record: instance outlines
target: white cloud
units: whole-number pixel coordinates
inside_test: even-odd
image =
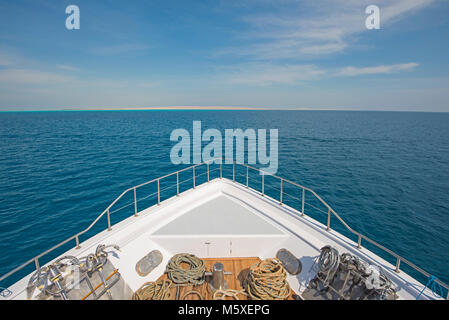
[[[286,84],[292,84],[304,81],[316,79],[327,72],[313,65],[278,65],[259,63],[250,63],[231,68],[231,71],[225,76],[226,82],[234,84],[259,85]]]
[[[56,68],[63,70],[70,71],[80,71],[80,69],[79,68],[68,65],[56,65]]]
[[[241,40],[245,40],[242,45],[222,50],[217,54],[232,54],[240,56],[245,56],[258,60],[294,58],[309,56],[325,55],[344,51],[356,41],[356,37],[365,32],[377,32],[366,29],[365,24],[366,15],[365,8],[369,5],[373,4],[372,0],[323,0],[319,1],[308,0],[293,4],[291,3],[287,6],[280,6],[278,10],[274,9],[268,13],[256,13],[242,18],[249,28],[247,31],[240,33]],[[381,28],[385,28],[394,23],[431,4],[434,0],[378,0],[375,4],[380,7],[381,23]]]
[[[6,57],[4,57],[0,56],[0,66],[7,66],[11,65],[11,61]]]
[[[414,63],[408,63],[389,65],[382,65],[366,67],[356,67],[350,66],[339,69],[324,69],[315,65],[307,64],[276,65],[271,63],[248,63],[233,67],[225,68],[228,70],[223,77],[227,83],[238,84],[253,85],[260,86],[278,84],[296,84],[305,82],[332,78],[337,77],[350,77],[364,75],[387,74],[405,71],[411,71],[420,64]]]
[[[382,65],[371,67],[367,67],[359,68],[350,66],[342,69],[336,75],[345,76],[354,76],[372,74],[387,74],[402,71],[410,71],[420,65],[416,63],[403,63],[405,64],[386,65]]]
[[[142,88],[153,88],[158,84],[154,82],[144,82],[146,81],[138,83],[138,86]]]
[[[28,85],[52,85],[64,83],[74,80],[72,78],[54,73],[36,70],[26,69],[6,69],[4,70],[0,70],[0,82],[11,84]]]
[[[131,52],[142,52],[147,50],[151,47],[145,44],[118,44],[120,45],[115,45],[99,47],[95,47],[90,49],[90,53],[97,55],[104,56],[114,55],[118,55]]]
[[[6,52],[0,52],[0,67],[7,67],[11,66],[15,63],[15,59],[10,55],[5,53]]]

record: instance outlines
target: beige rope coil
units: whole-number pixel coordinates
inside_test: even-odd
[[[290,288],[286,279],[287,275],[285,270],[279,260],[270,258],[262,261],[250,267],[249,273],[243,284],[243,285],[251,299],[256,300],[285,300],[290,294]]]
[[[196,285],[200,285],[204,282],[205,278],[205,262],[194,255],[186,253],[181,253],[177,254],[171,258],[167,265],[166,270],[168,277],[175,285],[180,286]],[[181,266],[181,263],[185,263],[190,266],[186,269]]]
[[[203,298],[201,294],[200,293],[200,292],[193,290],[189,290],[191,291],[186,292],[183,296],[181,300],[185,300],[187,296],[191,295],[193,294],[198,296],[200,300],[203,300]]]
[[[241,294],[247,296],[249,295],[243,290],[227,289],[225,290],[216,290],[213,295],[213,300],[225,300],[226,297],[233,297],[235,301],[236,300],[239,300],[238,295]]]
[[[173,281],[161,279],[155,282],[146,282],[133,294],[132,299],[135,300],[171,300],[171,294],[169,289]]]

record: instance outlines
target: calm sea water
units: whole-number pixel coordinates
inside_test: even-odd
[[[170,163],[169,153],[173,144],[169,139],[171,131],[176,128],[187,128],[191,133],[193,120],[202,120],[203,129],[216,128],[223,132],[227,128],[279,128],[279,175],[310,187],[320,194],[346,221],[354,229],[359,231],[443,280],[449,284],[449,114],[424,113],[300,111],[123,111],[119,112],[62,112],[0,113],[0,274],[4,274],[34,256],[87,227],[96,216],[125,189],[181,168]],[[305,212],[325,223],[326,217],[312,206],[318,206],[310,200]],[[300,202],[288,195],[298,195],[298,190],[287,188],[284,198],[290,205],[300,208]],[[113,214],[113,223],[133,213],[133,207],[129,206]],[[34,269],[32,265],[0,285],[5,286]],[[43,263],[73,246],[72,242],[40,261]],[[82,240],[104,228],[106,221],[100,221]],[[273,187],[265,189],[276,197],[278,185],[271,181]],[[372,250],[394,263],[394,259],[369,245]],[[141,208],[151,204],[151,197],[138,203]],[[138,198],[144,199],[152,190],[141,190]],[[258,177],[254,175],[249,182],[259,186]],[[342,226],[335,225],[335,229],[344,233]],[[416,276],[410,269],[404,267],[406,271]],[[124,199],[124,206],[132,199]]]

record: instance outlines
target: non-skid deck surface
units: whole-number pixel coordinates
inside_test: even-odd
[[[212,267],[215,263],[220,262],[224,265],[224,270],[227,272],[232,272],[232,275],[225,275],[225,279],[228,285],[228,289],[234,289],[239,290],[243,289],[242,284],[243,280],[247,277],[250,267],[255,264],[261,261],[259,257],[246,257],[244,258],[203,258],[206,265],[206,272],[212,271]],[[178,299],[182,299],[185,293],[192,290],[198,291],[200,293],[204,300],[213,300],[213,294],[209,288],[210,277],[206,277],[206,282],[199,286],[192,286],[180,287]],[[185,300],[200,300],[197,294],[191,294],[185,297]],[[173,300],[176,296],[176,287],[170,288]],[[240,294],[238,296],[239,300],[248,300],[247,296]],[[165,273],[158,279],[168,279]],[[294,293],[292,289],[292,293],[288,300],[293,300]],[[233,300],[233,297],[226,297],[226,300]]]

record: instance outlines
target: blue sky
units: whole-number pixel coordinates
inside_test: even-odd
[[[129,108],[187,106],[233,106],[243,107],[380,110],[449,111],[449,0],[305,0],[301,1],[285,0],[121,1],[73,0],[69,1],[43,0],[0,0],[0,110],[21,110],[87,108]],[[365,7],[373,4],[380,7],[381,30],[368,30],[365,26]],[[81,30],[67,30],[65,8],[72,4],[78,5],[81,15]]]

